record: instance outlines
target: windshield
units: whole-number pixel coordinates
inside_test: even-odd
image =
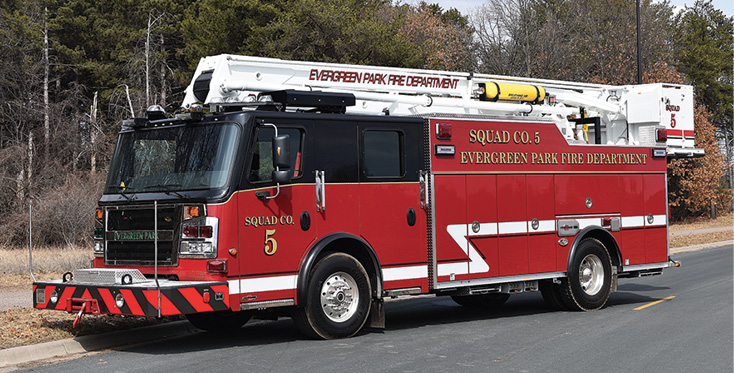
[[[235,154],[239,131],[235,124],[208,124],[210,125],[166,127],[122,133],[119,140],[111,166],[105,193],[173,192],[187,190],[196,190],[222,188],[226,185]]]

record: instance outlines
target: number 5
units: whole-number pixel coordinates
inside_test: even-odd
[[[671,122],[670,124],[671,128],[675,128],[676,126],[676,122],[675,115],[673,112],[671,115]]]
[[[271,256],[275,254],[277,250],[277,243],[276,239],[272,237],[275,234],[276,230],[274,229],[267,229],[265,232],[265,244],[264,251],[266,255]]]

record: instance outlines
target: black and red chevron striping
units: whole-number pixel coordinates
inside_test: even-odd
[[[111,286],[73,284],[58,282],[39,282],[34,284],[34,308],[73,311],[72,298],[78,303],[78,299],[89,300],[96,300],[101,314],[140,316],[158,316],[158,292],[154,286],[127,285],[109,285]],[[167,286],[161,288],[160,306],[162,316],[167,316],[225,310],[229,309],[228,283],[220,282],[207,282],[199,284],[188,284],[180,286]],[[122,295],[125,301],[123,307],[117,307],[115,300],[118,294]],[[40,303],[37,295],[37,289],[44,289],[44,300]],[[58,296],[57,302],[51,302],[51,294],[54,290]]]

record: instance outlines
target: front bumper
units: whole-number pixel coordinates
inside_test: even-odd
[[[104,314],[134,316],[159,316],[158,308],[160,304],[160,316],[168,316],[227,310],[230,309],[229,302],[228,284],[224,282],[182,281],[159,280],[160,290],[160,302],[155,281],[147,281],[131,284],[103,284],[70,281],[54,280],[33,282],[33,304],[35,309],[46,309],[88,314]],[[117,305],[122,298],[121,306]]]

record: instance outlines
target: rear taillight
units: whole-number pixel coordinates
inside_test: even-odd
[[[667,140],[667,129],[657,129],[656,132],[656,141],[659,142],[666,142]]]

